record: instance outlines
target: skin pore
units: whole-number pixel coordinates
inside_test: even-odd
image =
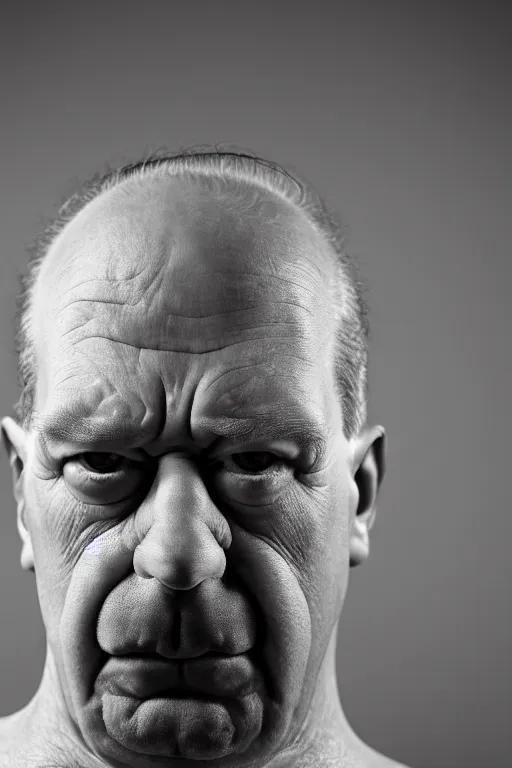
[[[333,257],[304,215],[269,192],[232,183],[150,176],[125,181],[87,205],[56,239],[42,266],[33,297],[32,320],[38,371],[35,413],[29,429],[5,418],[2,426],[12,465],[24,567],[35,569],[40,606],[47,633],[47,660],[40,688],[27,708],[0,723],[0,764],[89,768],[176,768],[185,764],[263,768],[396,765],[362,743],[347,723],[338,698],[335,675],[335,634],[347,587],[349,566],[365,559],[384,462],[383,429],[377,426],[347,440],[334,380]]]

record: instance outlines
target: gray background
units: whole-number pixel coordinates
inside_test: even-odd
[[[369,563],[353,572],[340,636],[339,677],[346,712],[356,731],[374,747],[417,768],[501,768],[512,763],[511,725],[510,608],[512,514],[509,508],[510,390],[512,385],[509,336],[511,155],[510,56],[511,24],[505,3],[483,2],[223,2],[17,2],[1,4],[0,33],[0,214],[1,248],[0,273],[0,411],[6,415],[17,396],[13,338],[17,274],[24,269],[25,253],[43,218],[50,215],[75,181],[109,162],[131,159],[147,148],[209,142],[234,142],[301,170],[348,223],[352,251],[358,255],[370,284],[373,325],[370,416],[389,428],[389,464]],[[22,707],[35,692],[44,659],[44,633],[37,609],[34,575],[21,572],[8,465],[4,458],[0,470],[4,499],[0,524],[0,715]]]

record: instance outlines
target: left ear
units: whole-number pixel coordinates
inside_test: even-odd
[[[369,555],[369,533],[374,523],[376,512],[376,502],[381,483],[385,473],[386,438],[384,429],[381,425],[363,429],[356,438],[353,465],[354,481],[357,488],[357,503],[354,516],[351,523],[349,546],[350,562],[351,567],[358,565],[365,561]]]

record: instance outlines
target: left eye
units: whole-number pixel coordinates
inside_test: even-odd
[[[265,451],[247,451],[249,452],[233,453],[226,461],[231,471],[241,470],[248,473],[255,474],[264,472],[277,463],[278,457],[273,453]],[[229,466],[230,462],[235,468],[234,470]]]
[[[231,501],[239,503],[245,507],[260,507],[264,505],[273,503],[277,497],[288,485],[293,480],[294,470],[291,462],[270,451],[243,451],[220,457],[212,462],[212,479],[216,491]]]
[[[87,452],[82,454],[80,458],[83,465],[88,469],[99,474],[107,474],[115,472],[121,467],[126,460],[123,456],[113,453],[91,452]]]

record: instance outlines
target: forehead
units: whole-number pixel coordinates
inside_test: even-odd
[[[191,389],[214,379],[236,388],[238,406],[245,398],[255,407],[282,389],[283,376],[291,385],[280,394],[295,390],[303,399],[305,370],[325,367],[332,330],[332,312],[329,299],[333,275],[332,262],[321,239],[303,214],[268,192],[234,185],[157,178],[125,183],[97,198],[71,222],[54,244],[41,269],[33,302],[33,325],[38,356],[39,394],[44,400],[65,401],[71,385],[75,402],[78,383],[83,390],[86,410],[96,412],[114,397],[146,399],[163,385],[166,392]]]
[[[115,282],[130,280],[143,271],[149,281],[160,273],[174,284],[180,273],[226,269],[243,275],[252,266],[256,271],[270,266],[275,273],[284,273],[294,266],[309,267],[312,276],[324,281],[328,278],[331,262],[322,239],[304,213],[270,191],[239,182],[204,178],[164,178],[160,177],[127,180],[102,194],[90,203],[67,225],[50,250],[41,269],[41,281],[58,281],[63,289],[71,289],[85,276],[94,276]]]

